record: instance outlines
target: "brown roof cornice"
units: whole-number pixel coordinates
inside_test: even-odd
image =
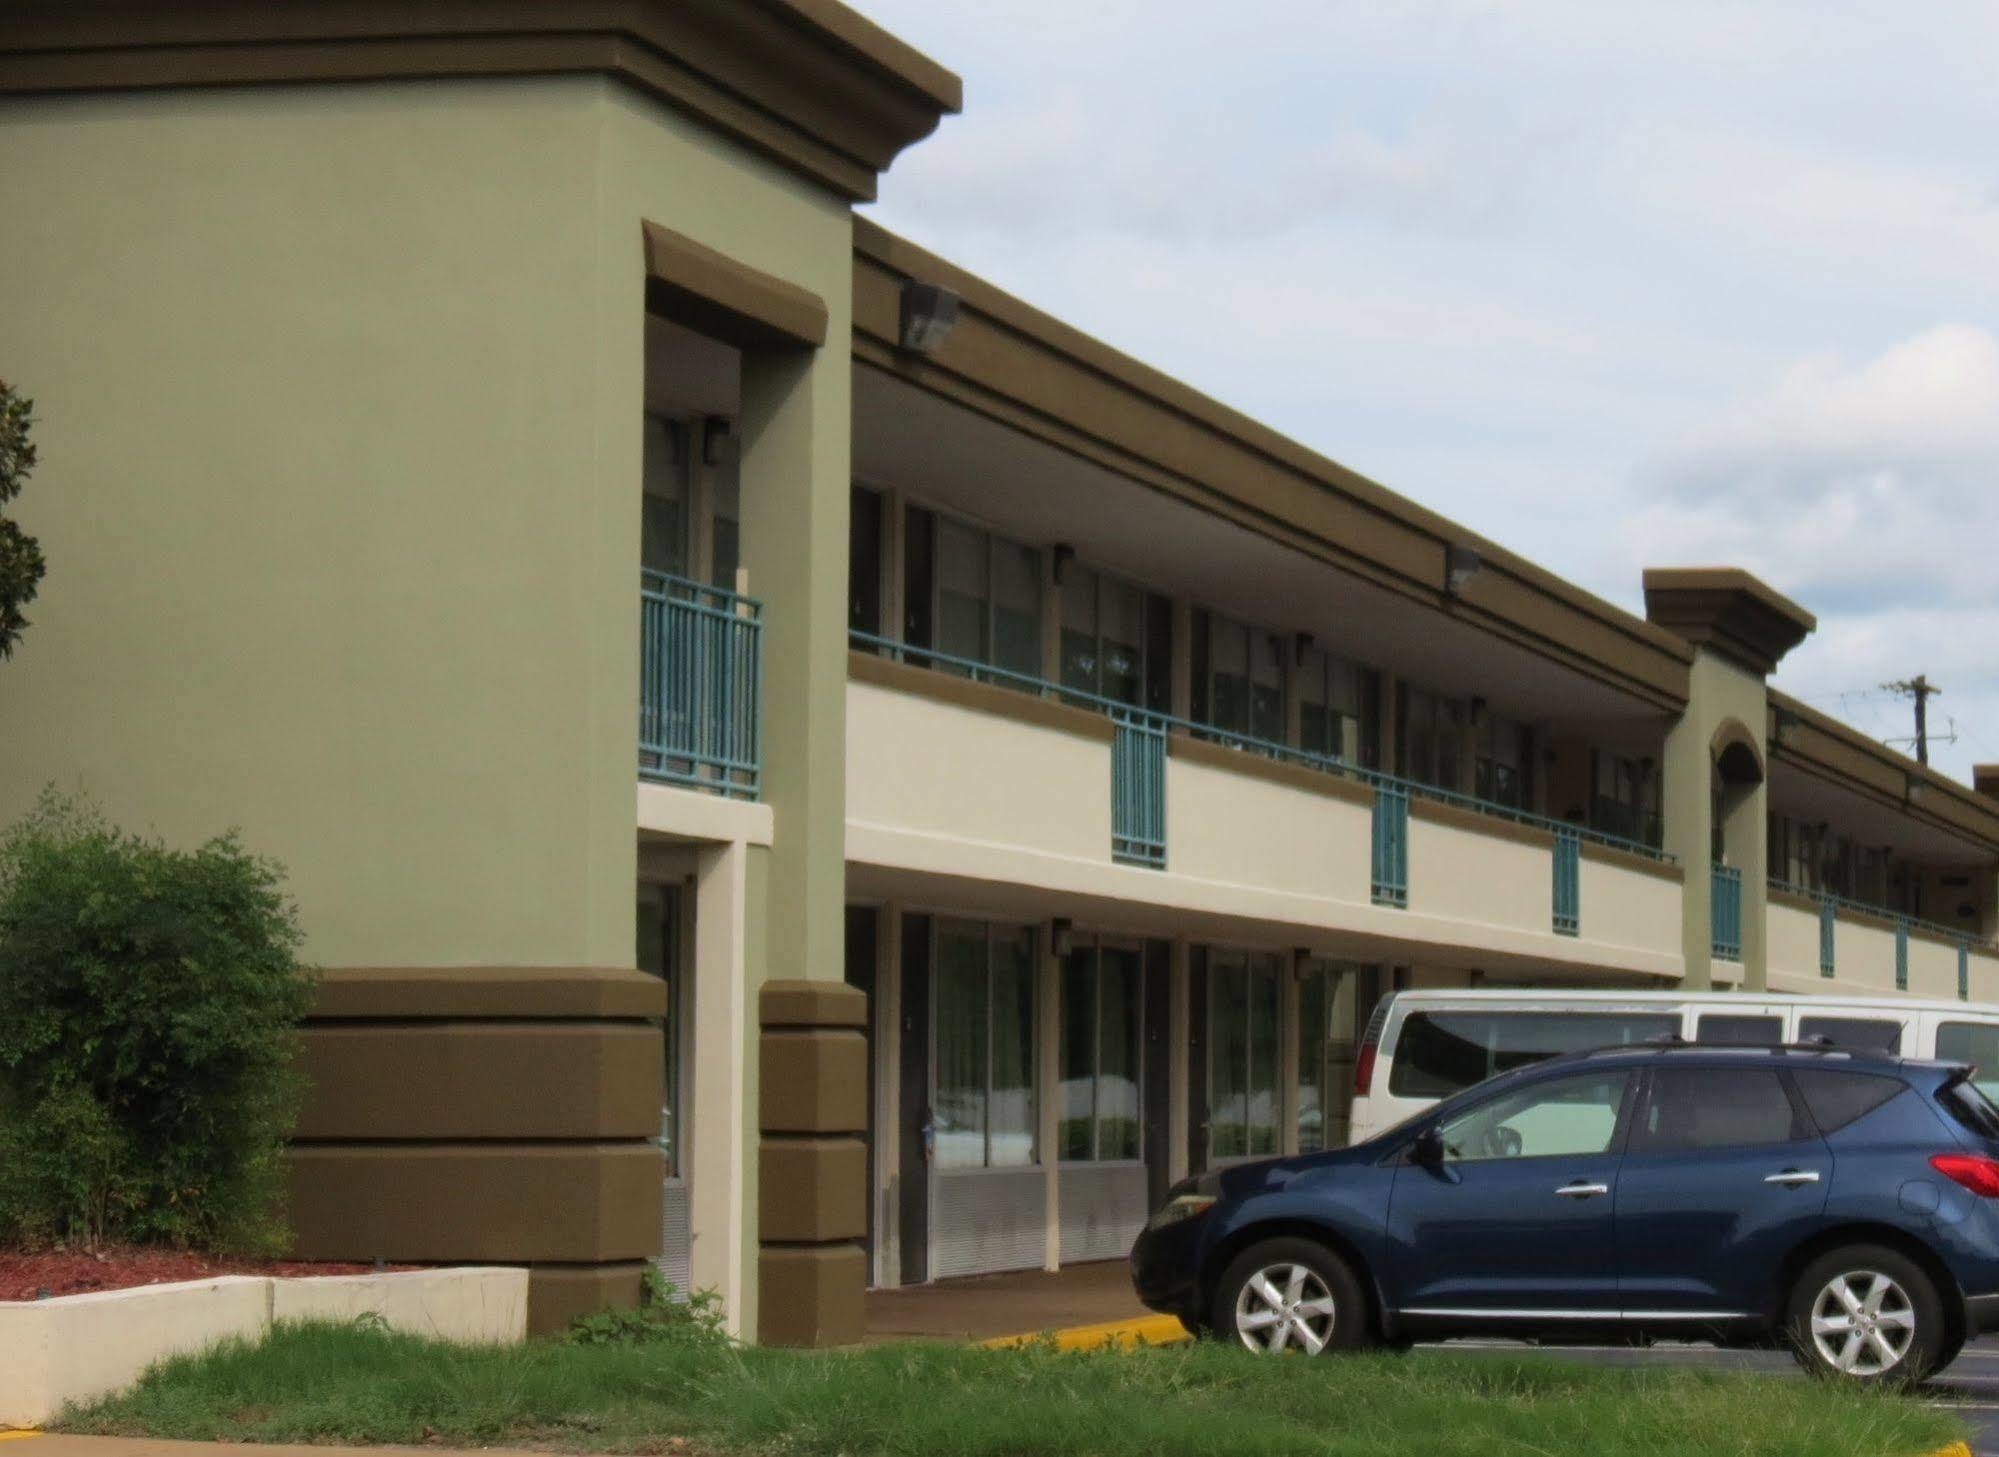
[[[617,77],[854,201],[874,197],[877,175],[963,101],[960,79],[835,0],[284,0],[10,0],[0,7],[0,95],[208,86],[594,74]]]

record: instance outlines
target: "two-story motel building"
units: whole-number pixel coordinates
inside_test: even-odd
[[[1340,1139],[1355,1029],[1385,989],[1469,984],[1859,991],[1999,999],[1999,805],[1765,686],[1813,618],[1741,571],[1648,572],[1640,620],[854,216],[893,157],[960,104],[958,79],[831,0],[17,3],[0,10],[0,372],[36,398],[43,465],[20,509],[51,563],[32,629],[0,675],[0,818],[13,819],[46,783],[83,784],[117,820],[187,842],[231,825],[286,865],[325,987],[305,1052],[314,1087],[293,1151],[292,1215],[305,1256],[529,1262],[536,1324],[635,1293],[643,1261],[723,1295],[737,1331],[787,1343],[854,1340],[864,1288],[1118,1255],[1168,1181],[1216,1162]]]

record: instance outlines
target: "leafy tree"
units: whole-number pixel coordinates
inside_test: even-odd
[[[22,610],[33,599],[46,569],[43,555],[36,539],[25,534],[17,523],[0,514],[0,660],[10,656],[28,622]],[[29,433],[34,403],[21,395],[4,380],[0,380],[0,509],[19,494],[38,457]]]
[[[301,935],[277,865],[246,852],[231,834],[186,851],[117,830],[89,803],[50,790],[31,814],[0,838],[0,1244],[135,1242],[261,1252],[282,1248],[283,1153],[299,1095],[296,1028],[312,997],[312,981],[297,959]]]

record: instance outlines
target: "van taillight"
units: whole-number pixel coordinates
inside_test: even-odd
[[[1376,1058],[1377,1048],[1375,1043],[1370,1041],[1361,1048],[1356,1061],[1354,1090],[1356,1096],[1368,1096]]]
[[[1932,1167],[1961,1186],[1982,1197],[1999,1199],[1999,1161],[1984,1155],[1957,1153],[1943,1153],[1932,1156],[1929,1161]]]

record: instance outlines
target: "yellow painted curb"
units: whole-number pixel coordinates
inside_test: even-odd
[[[37,1429],[17,1429],[15,1430],[0,1431],[0,1442],[39,1436],[43,1434]]]
[[[1067,1328],[1046,1332],[1005,1336],[981,1342],[987,1348],[1010,1348],[1049,1340],[1062,1351],[1077,1351],[1112,1347],[1127,1349],[1185,1341],[1191,1338],[1180,1321],[1171,1315],[1148,1316]]]
[[[1925,1457],[1973,1457],[1971,1450],[1966,1442],[1958,1441],[1937,1449]]]

